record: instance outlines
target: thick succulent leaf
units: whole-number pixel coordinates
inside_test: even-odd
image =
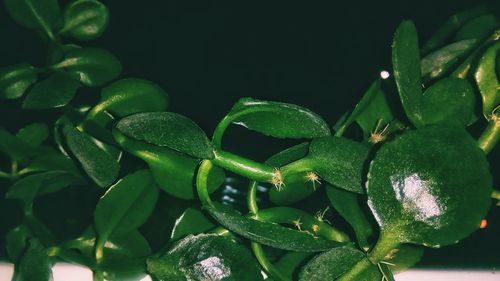
[[[471,51],[473,47],[477,46],[477,39],[468,39],[455,42],[448,45],[425,56],[421,61],[421,73],[422,77],[428,77],[432,79],[439,77],[444,74],[447,73],[450,68],[464,56]]]
[[[147,170],[141,170],[126,176],[108,189],[108,191],[102,196],[97,204],[94,214],[95,227],[98,235],[99,245],[103,245],[113,233],[126,233],[140,227],[149,217],[153,211],[159,194],[158,189],[149,171]]]
[[[197,234],[205,232],[215,227],[215,224],[211,221],[200,211],[196,209],[191,208],[187,208],[182,214],[175,222],[170,238],[174,241],[179,239],[187,235],[192,234]]]
[[[312,166],[311,168],[323,179],[332,185],[337,186],[346,190],[358,193],[365,193],[363,186],[363,174],[365,163],[368,157],[369,152],[369,148],[357,142],[348,139],[336,137],[325,137],[314,139],[311,143],[307,158]]]
[[[496,16],[492,14],[486,14],[477,17],[466,22],[457,32],[455,36],[455,40],[474,39],[481,41],[490,35],[494,30],[500,26],[500,22]]]
[[[368,238],[374,234],[374,230],[361,206],[359,195],[354,193],[350,192],[331,186],[327,186],[326,191],[331,204],[336,211],[350,224],[354,231],[359,245],[362,248],[369,247]]]
[[[106,187],[112,184],[116,179],[120,170],[120,166],[115,157],[101,147],[97,145],[93,138],[86,134],[81,132],[70,126],[65,126],[63,129],[67,144],[71,152],[80,163],[87,174],[95,183],[102,187]]]
[[[44,247],[40,243],[37,239],[30,239],[28,248],[23,255],[18,266],[15,267],[15,280],[24,281],[47,281],[52,280],[52,270],[51,272],[52,263],[47,255]]]
[[[314,253],[306,252],[305,253],[299,252],[288,252],[279,259],[274,265],[276,269],[290,280],[296,279],[297,272],[304,263],[310,258],[314,255]]]
[[[200,159],[212,159],[214,156],[212,145],[203,130],[191,120],[184,116],[175,113],[167,112],[150,112],[146,113],[139,113],[126,117],[119,121],[116,127],[121,133],[129,137],[158,146],[167,147]]]
[[[76,48],[67,52],[64,60],[52,66],[52,68],[65,71],[73,76],[83,84],[87,86],[94,87],[103,85],[118,77],[122,70],[122,66],[118,59],[112,54],[106,50],[95,48]]]
[[[18,199],[23,201],[25,205],[31,204],[36,197],[56,192],[69,186],[76,185],[81,185],[86,182],[80,177],[67,171],[48,171],[45,172],[29,175],[17,181],[11,186],[6,194],[6,198],[11,199]]]
[[[50,29],[56,26],[60,23],[61,13],[59,5],[57,0],[4,0],[5,5],[9,13],[16,22],[21,25],[28,28],[36,28],[44,30]]]
[[[56,152],[48,153],[35,156],[26,168],[22,169],[26,173],[38,172],[49,171],[66,171],[74,174],[79,175],[78,169],[72,160],[64,155]]]
[[[119,117],[124,117],[135,113],[146,112],[165,111],[168,105],[168,94],[160,87],[156,84],[147,80],[134,78],[130,78],[117,81],[106,87],[102,90],[101,101],[88,113],[87,118],[94,119],[104,111],[108,111]]]
[[[16,137],[22,140],[29,145],[33,147],[37,147],[40,145],[48,138],[49,132],[48,126],[44,123],[32,123],[22,128],[17,132]]]
[[[477,17],[488,12],[488,9],[482,5],[456,14],[452,16],[438,29],[436,31],[422,47],[421,52],[425,54],[441,46],[452,37],[455,32],[466,22],[473,18]]]
[[[466,80],[455,78],[445,78],[438,81],[430,87],[423,93],[422,116],[422,123],[427,125],[434,124],[454,124],[465,127],[471,119],[474,109],[475,100],[474,91],[471,84]]]
[[[307,233],[298,231],[276,224],[257,220],[243,216],[232,210],[228,209],[222,210],[220,208],[206,207],[211,216],[223,226],[235,233],[258,243],[280,249],[292,251],[305,252],[312,252],[323,251],[346,244],[317,237]]]
[[[0,129],[0,152],[8,156],[13,161],[18,161],[23,158],[32,154],[34,150],[31,146],[21,139],[13,135],[9,132],[1,128]]]
[[[379,130],[383,130],[384,127],[391,122],[394,118],[389,102],[387,98],[387,94],[380,88],[372,89],[373,85],[372,86],[365,95],[362,100],[358,104],[355,109],[359,107],[360,108],[355,118],[356,122],[361,128],[363,132],[365,138],[369,138],[371,134]]]
[[[37,70],[32,66],[28,64],[19,64],[12,66],[8,67],[0,68],[0,98],[9,99],[15,99],[21,97],[26,91],[30,86],[36,82],[38,78],[37,74]]]
[[[161,189],[174,196],[183,199],[191,199],[195,198],[193,182],[197,168],[199,164],[199,160],[177,152],[168,148],[157,146],[142,142],[126,137],[117,130],[113,130],[113,134],[117,143],[126,151],[143,160],[147,163],[152,173],[155,180]],[[210,193],[214,192],[224,182],[225,176],[224,171],[219,168],[214,168],[209,176],[208,183],[208,189]]]
[[[488,48],[480,59],[475,75],[475,79],[482,97],[483,111],[484,116],[488,119],[492,118],[493,110],[500,105],[500,84],[499,79],[495,70],[496,64],[500,59],[499,51],[500,49],[500,42],[496,42],[495,44]]]
[[[163,281],[209,280],[226,281],[252,281],[263,280],[258,264],[246,248],[227,237],[219,236],[212,234],[201,234],[195,236],[191,235],[174,244],[167,252],[160,256],[148,259],[148,271],[156,280]]]
[[[266,135],[279,138],[312,138],[330,135],[330,130],[326,122],[319,116],[308,109],[296,105],[284,103],[258,100],[249,98],[243,98],[236,103],[227,116],[234,123]]]
[[[29,239],[33,237],[33,235],[31,231],[26,225],[22,224],[12,229],[7,233],[5,238],[6,248],[7,254],[11,262],[17,264],[22,255],[25,251],[27,247]]]
[[[335,280],[341,276],[359,262],[366,258],[364,253],[351,247],[339,247],[320,254],[315,257],[304,266],[299,276],[299,281],[316,281]],[[375,265],[371,265],[360,278],[356,280],[371,281],[380,281],[382,277],[378,269]]]
[[[406,242],[435,247],[452,244],[464,238],[479,227],[481,221],[486,215],[491,203],[492,179],[484,152],[479,149],[474,139],[461,127],[431,126],[406,132],[381,147],[370,165],[367,185],[368,203],[383,233],[402,243]]]
[[[404,271],[412,267],[418,263],[421,259],[424,253],[424,247],[420,246],[410,245],[405,244],[400,246],[396,249],[389,255],[384,260],[389,266],[392,272],[396,273]]]
[[[86,41],[98,38],[105,30],[108,24],[109,18],[109,13],[107,7],[97,0],[78,0],[69,4],[64,11],[64,25],[60,32],[61,33],[72,37],[79,40]]]
[[[405,112],[409,120],[416,126],[422,125],[421,120],[421,110],[422,90],[420,60],[417,31],[413,22],[409,21],[403,21],[399,26],[394,35],[392,47],[392,60],[395,79],[401,101]]]
[[[75,95],[80,83],[68,74],[63,72],[59,72],[51,75],[45,80],[35,85],[29,92],[23,101],[22,106],[25,109],[46,109],[60,107],[67,105],[72,100]]]
[[[284,180],[284,186],[279,190],[275,188],[269,190],[269,197],[270,201],[278,205],[289,205],[298,202],[312,194],[317,186],[321,185],[312,181],[308,181],[306,175],[302,173],[287,176]],[[305,157],[308,153],[309,143],[304,143],[294,146],[276,154],[267,160],[266,164],[276,167],[280,167]]]

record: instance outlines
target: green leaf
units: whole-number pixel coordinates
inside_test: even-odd
[[[475,79],[482,97],[483,111],[484,116],[489,120],[493,117],[493,112],[496,107],[500,105],[500,83],[495,70],[495,66],[496,62],[500,61],[500,55],[498,55],[500,48],[500,42],[497,42],[487,49],[480,59],[475,75]]]
[[[471,51],[477,44],[477,39],[469,39],[455,42],[448,45],[425,56],[421,61],[421,74],[423,78],[427,76],[432,79],[439,77],[448,72],[451,67],[463,57]]]
[[[412,267],[418,263],[421,259],[424,253],[424,248],[420,246],[410,245],[401,245],[396,249],[384,260],[389,266],[392,272],[396,273],[404,271]]]
[[[312,258],[313,253],[292,252],[288,252],[279,259],[274,265],[279,272],[280,272],[290,280],[294,280],[298,270],[311,256]]]
[[[321,138],[314,139],[311,143],[307,158],[311,168],[323,179],[332,185],[337,186],[346,190],[358,193],[365,193],[363,186],[363,171],[369,152],[369,148],[357,142],[348,139],[330,136]]]
[[[124,117],[135,113],[144,112],[165,111],[168,105],[168,94],[160,87],[156,84],[146,80],[134,78],[130,78],[117,81],[106,87],[102,90],[101,101],[88,113],[87,118],[93,119],[98,115],[104,111],[108,111],[119,117]]]
[[[146,222],[153,211],[158,197],[158,190],[149,171],[147,170],[141,170],[126,176],[108,189],[108,191],[102,196],[97,204],[94,214],[95,227],[98,235],[98,242],[96,248],[103,247],[110,236],[114,233],[126,233],[136,229]]]
[[[44,248],[37,239],[32,238],[29,242],[29,247],[23,255],[18,266],[15,267],[15,281],[47,281],[52,280],[52,270],[51,272],[52,263],[46,253]]]
[[[415,25],[410,21],[403,21],[399,26],[394,35],[392,47],[392,60],[394,73],[394,77],[396,82],[400,98],[405,112],[409,120],[417,127],[422,125],[421,120],[422,117],[421,112],[422,88],[419,50],[418,43],[418,37]]]
[[[455,36],[455,40],[474,39],[481,41],[487,38],[495,29],[499,27],[500,23],[495,15],[491,14],[485,14],[487,15],[482,15],[468,21],[458,30]]]
[[[92,137],[86,134],[81,132],[70,126],[64,126],[63,132],[70,151],[80,163],[87,174],[95,183],[101,187],[106,187],[112,184],[116,179],[120,170],[120,166],[115,157],[96,144]]]
[[[73,76],[83,84],[90,87],[101,86],[111,81],[119,76],[122,70],[122,66],[118,59],[112,54],[106,50],[95,48],[79,48],[70,50],[67,52],[64,60],[52,66],[53,69],[66,71]]]
[[[31,231],[26,225],[22,224],[12,229],[7,233],[5,238],[6,248],[7,253],[10,261],[16,264],[18,263],[22,255],[25,251],[27,247],[29,239],[33,237],[33,235]]]
[[[16,135],[16,137],[22,140],[29,145],[33,147],[37,147],[41,145],[48,137],[49,134],[48,127],[45,123],[32,123],[20,129]]]
[[[77,90],[80,86],[79,82],[66,73],[60,72],[51,75],[45,80],[35,85],[28,94],[21,105],[25,109],[46,109],[60,107],[67,105],[72,100],[75,95]]]
[[[360,204],[360,199],[358,194],[350,192],[331,186],[327,186],[326,190],[327,196],[331,204],[336,211],[350,224],[354,231],[359,245],[362,248],[369,247],[368,238],[374,234],[374,230]]]
[[[377,153],[370,165],[367,185],[368,203],[385,237],[389,237],[397,242],[420,244],[433,247],[437,247],[455,243],[464,238],[479,227],[481,221],[486,215],[491,203],[492,179],[484,152],[479,149],[474,139],[462,128],[442,126],[432,126],[408,131],[383,145]]]
[[[182,214],[175,222],[170,239],[175,241],[189,234],[197,234],[205,232],[215,227],[215,224],[210,221],[203,213],[196,209],[191,208],[187,208]]]
[[[5,5],[9,13],[16,22],[21,25],[28,28],[36,28],[51,32],[51,29],[59,24],[61,19],[61,11],[57,0],[4,0]]]
[[[488,11],[484,5],[482,5],[465,11],[455,14],[448,19],[431,37],[421,48],[421,52],[425,54],[443,45],[464,23],[474,18],[486,13]]]
[[[393,274],[391,270],[387,264],[383,263],[376,264],[378,265],[379,271],[382,275],[383,276],[382,281],[395,281]]]
[[[32,154],[34,150],[31,146],[19,138],[13,135],[4,129],[0,128],[0,152],[2,152],[10,158],[13,162],[17,162],[23,158],[28,156]]]
[[[236,103],[228,114],[227,118],[233,123],[240,125],[265,135],[280,138],[312,138],[330,135],[330,129],[326,122],[319,116],[308,109],[296,105],[284,103],[268,101],[264,101],[248,98],[243,98]]]
[[[471,84],[466,80],[455,78],[445,78],[441,79],[430,87],[423,93],[422,116],[422,123],[427,125],[432,124],[454,124],[465,127],[471,119],[474,109],[475,100],[474,91]]]
[[[341,276],[359,262],[366,258],[364,253],[356,249],[349,247],[338,247],[318,255],[306,264],[301,270],[298,281],[316,281],[335,280]],[[358,280],[369,281],[380,281],[382,277],[377,267],[372,264],[364,273]]]
[[[227,237],[219,236],[212,234],[202,234],[194,236],[191,235],[174,244],[165,254],[157,257],[150,258],[147,263],[149,273],[158,281],[184,281],[189,280],[252,281],[263,280],[258,264],[246,248]]]
[[[35,156],[31,162],[29,163],[27,167],[22,170],[25,173],[37,172],[48,171],[67,171],[72,173],[76,175],[80,175],[78,169],[74,163],[71,159],[61,154],[56,152],[51,152],[53,153],[48,153]]]
[[[284,180],[284,187],[279,189],[273,188],[269,190],[269,197],[270,201],[278,205],[289,205],[300,201],[313,193],[317,185],[321,185],[312,181],[308,181],[305,173],[296,173],[298,174],[287,175]],[[306,156],[308,152],[309,143],[303,143],[282,151],[268,159],[265,164],[275,167],[281,167],[292,162],[300,159]]]
[[[117,123],[116,127],[123,135],[161,147],[167,147],[200,159],[210,159],[214,158],[213,148],[206,135],[201,128],[188,118],[178,114],[169,112],[151,112],[147,113],[140,113],[129,116],[122,119]]]
[[[31,65],[27,64],[19,64],[12,66],[8,67],[0,68],[0,98],[9,99],[15,99],[21,97],[25,93],[27,89],[37,81],[38,77],[36,68]]]
[[[112,130],[116,141],[123,149],[146,162],[151,170],[154,178],[161,189],[170,194],[176,197],[184,199],[191,199],[195,198],[193,186],[193,180],[199,164],[199,160],[185,155],[164,147],[160,147],[142,142],[126,137],[117,130]],[[225,176],[224,171],[217,167],[209,176],[209,192],[211,193],[217,189],[224,182]]]
[[[18,199],[23,201],[25,205],[30,205],[36,197],[56,192],[71,185],[81,185],[86,182],[80,177],[72,173],[65,171],[48,171],[40,173],[29,175],[17,181],[11,186],[6,194],[6,198],[11,199]]]
[[[213,218],[219,222],[223,226],[233,232],[258,243],[280,249],[292,251],[307,252],[312,252],[323,251],[346,244],[317,237],[307,233],[298,231],[273,223],[265,222],[242,216],[236,212],[229,209],[225,210],[221,210],[211,207],[207,207],[207,210]]]
[[[64,25],[59,33],[70,36],[78,40],[85,41],[96,39],[104,32],[108,24],[109,18],[109,13],[107,7],[97,0],[78,0],[69,4],[64,11]]]

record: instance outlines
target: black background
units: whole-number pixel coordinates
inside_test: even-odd
[[[390,66],[390,45],[393,32],[403,19],[415,20],[422,41],[452,14],[480,3],[476,0],[446,1],[196,1],[189,0],[163,1],[143,0],[139,1],[104,1],[110,9],[111,21],[108,29],[102,38],[81,45],[102,47],[114,53],[124,64],[124,76],[146,78],[159,84],[170,94],[171,102],[170,110],[190,117],[209,134],[235,101],[244,96],[300,104],[320,114],[331,125],[348,109],[352,108],[379,72]],[[478,231],[459,245],[426,252],[422,265],[431,265],[491,267],[500,264],[500,214],[498,206],[489,222],[488,230]],[[42,41],[31,31],[18,26],[7,16],[4,6],[0,5],[0,67],[22,62],[43,65],[46,50]],[[232,140],[224,145],[229,149],[261,160],[276,151],[276,144],[263,145],[269,140],[232,128]],[[38,112],[14,119],[11,107],[19,107],[19,103],[0,101],[0,125],[12,130],[49,112]],[[493,162],[494,175],[498,178],[498,147],[490,157]],[[279,146],[286,142],[276,141]]]

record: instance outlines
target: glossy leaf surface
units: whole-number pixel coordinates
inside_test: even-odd
[[[76,39],[84,41],[96,39],[104,32],[108,24],[109,18],[109,13],[105,5],[96,0],[78,0],[71,3],[65,8],[64,15],[64,26],[60,32],[71,36]]]
[[[188,118],[178,114],[169,112],[151,112],[147,113],[139,113],[126,117],[119,121],[116,127],[123,135],[158,146],[167,147],[200,159],[210,159],[214,157],[212,146],[206,135],[201,128]]]
[[[67,105],[72,100],[76,93],[76,92],[80,85],[78,81],[73,79],[68,73],[55,73],[45,80],[35,85],[27,95],[23,102],[22,107],[26,109],[46,109],[60,107]]]
[[[312,138],[330,135],[330,129],[324,120],[319,116],[308,109],[296,105],[284,103],[258,100],[249,98],[243,98],[234,105],[227,117],[234,123],[268,136],[280,138]]]
[[[27,89],[37,81],[38,77],[36,69],[32,66],[28,64],[19,64],[12,66],[8,67],[0,68],[0,98],[9,99],[15,99],[21,97],[25,93]]]
[[[455,42],[435,51],[424,57],[421,61],[421,72],[422,77],[428,76],[432,79],[440,76],[447,72],[451,66],[452,66],[457,62],[473,48],[477,43],[477,39],[469,39]]]
[[[89,177],[97,184],[102,187],[106,187],[112,184],[117,178],[120,166],[115,157],[96,144],[96,142],[88,135],[79,131],[74,128],[66,125],[63,129],[67,144],[71,152],[78,160]]]
[[[209,220],[202,212],[196,209],[191,208],[187,208],[182,214],[175,222],[172,232],[171,236],[171,240],[176,240],[190,234],[197,234],[205,232],[217,226]]]
[[[33,147],[37,147],[43,142],[47,139],[49,134],[48,127],[45,123],[32,123],[20,129],[16,135],[16,137],[22,140],[29,145]]]
[[[406,242],[436,247],[452,244],[465,237],[478,228],[481,221],[485,216],[491,204],[490,199],[492,181],[485,155],[466,131],[458,127],[432,126],[406,132],[380,148],[370,166],[367,185],[368,203],[378,222],[382,232],[402,243]]]
[[[384,259],[385,262],[387,262],[391,270],[395,273],[404,271],[414,266],[420,261],[424,254],[424,247],[420,246],[410,245],[406,244],[400,246],[390,254],[388,258]]]
[[[156,280],[163,281],[211,280],[216,281],[255,281],[262,280],[259,266],[248,250],[228,237],[219,236],[211,234],[201,234],[195,236],[191,235],[174,244],[166,253],[161,256],[148,259],[148,271]]]
[[[117,130],[113,130],[114,137],[123,149],[145,161],[148,165],[152,173],[155,180],[161,189],[170,194],[176,197],[184,199],[191,199],[195,198],[194,188],[193,183],[196,171],[199,164],[199,160],[177,152],[168,148],[157,146],[142,142],[126,137]],[[209,180],[209,192],[215,191],[224,181],[225,176],[223,169],[217,168],[210,173]]]
[[[212,216],[216,220],[223,226],[235,233],[258,243],[280,249],[292,251],[307,252],[312,252],[323,251],[346,244],[316,237],[308,233],[298,231],[272,223],[260,221],[243,216],[232,210],[221,210],[211,207],[206,209]]]
[[[29,239],[29,245],[26,251],[23,255],[18,266],[15,268],[16,270],[15,274],[17,279],[15,280],[26,281],[47,281],[52,280],[52,270],[51,272],[52,263],[46,253],[44,248],[37,239]]]
[[[475,75],[475,79],[482,97],[483,111],[484,116],[488,119],[490,119],[496,106],[500,105],[500,82],[495,70],[495,65],[500,59],[499,51],[500,49],[500,42],[497,42],[486,50],[486,51],[480,59]]]
[[[153,211],[158,197],[158,190],[150,173],[148,170],[141,170],[126,176],[108,189],[108,191],[102,196],[97,204],[94,214],[95,225],[98,236],[99,244],[103,245],[113,233],[126,233],[136,229],[142,225],[149,217]]]
[[[68,51],[63,61],[53,66],[53,68],[66,71],[72,75],[83,84],[91,87],[100,86],[109,82],[119,76],[122,70],[122,66],[118,59],[112,54],[104,49],[92,48],[78,48]]]
[[[21,25],[28,28],[38,28],[43,30],[50,29],[58,25],[60,20],[61,14],[60,8],[57,0],[4,0],[5,5],[9,13],[16,22]]]
[[[330,186],[326,186],[326,190],[327,196],[331,204],[336,211],[350,224],[354,231],[359,245],[361,248],[369,246],[368,242],[368,238],[374,234],[373,229],[365,213],[361,207],[359,195],[354,193]]]
[[[470,83],[466,80],[455,78],[443,78],[427,89],[423,94],[422,117],[422,122],[427,125],[432,124],[454,124],[465,127],[473,115],[475,100],[474,91]]]
[[[313,169],[322,179],[335,186],[357,193],[365,193],[363,186],[363,173],[365,162],[368,158],[369,148],[359,143],[348,139],[336,137],[324,137],[315,139],[311,143],[307,158],[309,159]]]
[[[341,276],[357,263],[365,258],[365,254],[359,250],[349,247],[339,247],[320,254],[315,257],[304,266],[299,276],[299,281],[314,281],[335,280]],[[367,270],[366,270],[363,276],[358,276],[364,281],[380,281],[382,276],[375,265],[373,265]]]
[[[410,21],[403,21],[399,26],[394,35],[392,47],[392,61],[395,79],[402,104],[408,118],[415,126],[421,126],[421,108],[422,90],[419,48],[418,43],[418,36],[414,23]]]

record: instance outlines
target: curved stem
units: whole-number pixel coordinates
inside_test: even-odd
[[[248,178],[254,180],[261,182],[266,182],[275,183],[275,181],[281,180],[281,176],[280,172],[276,169],[270,166],[245,158],[239,156],[228,152],[220,151],[216,151],[214,160],[212,158],[213,164],[232,172]]]
[[[496,117],[491,120],[477,141],[480,148],[487,154],[493,149],[499,140],[500,138],[500,117]]]
[[[249,189],[247,196],[247,203],[250,213],[257,215],[259,210],[257,203],[256,193],[258,182],[254,181],[253,180],[250,184]]]
[[[203,206],[208,207],[215,208],[215,207],[209,195],[208,188],[208,176],[213,167],[213,163],[209,160],[203,160],[198,170],[196,178],[196,187],[198,195],[198,196]]]

